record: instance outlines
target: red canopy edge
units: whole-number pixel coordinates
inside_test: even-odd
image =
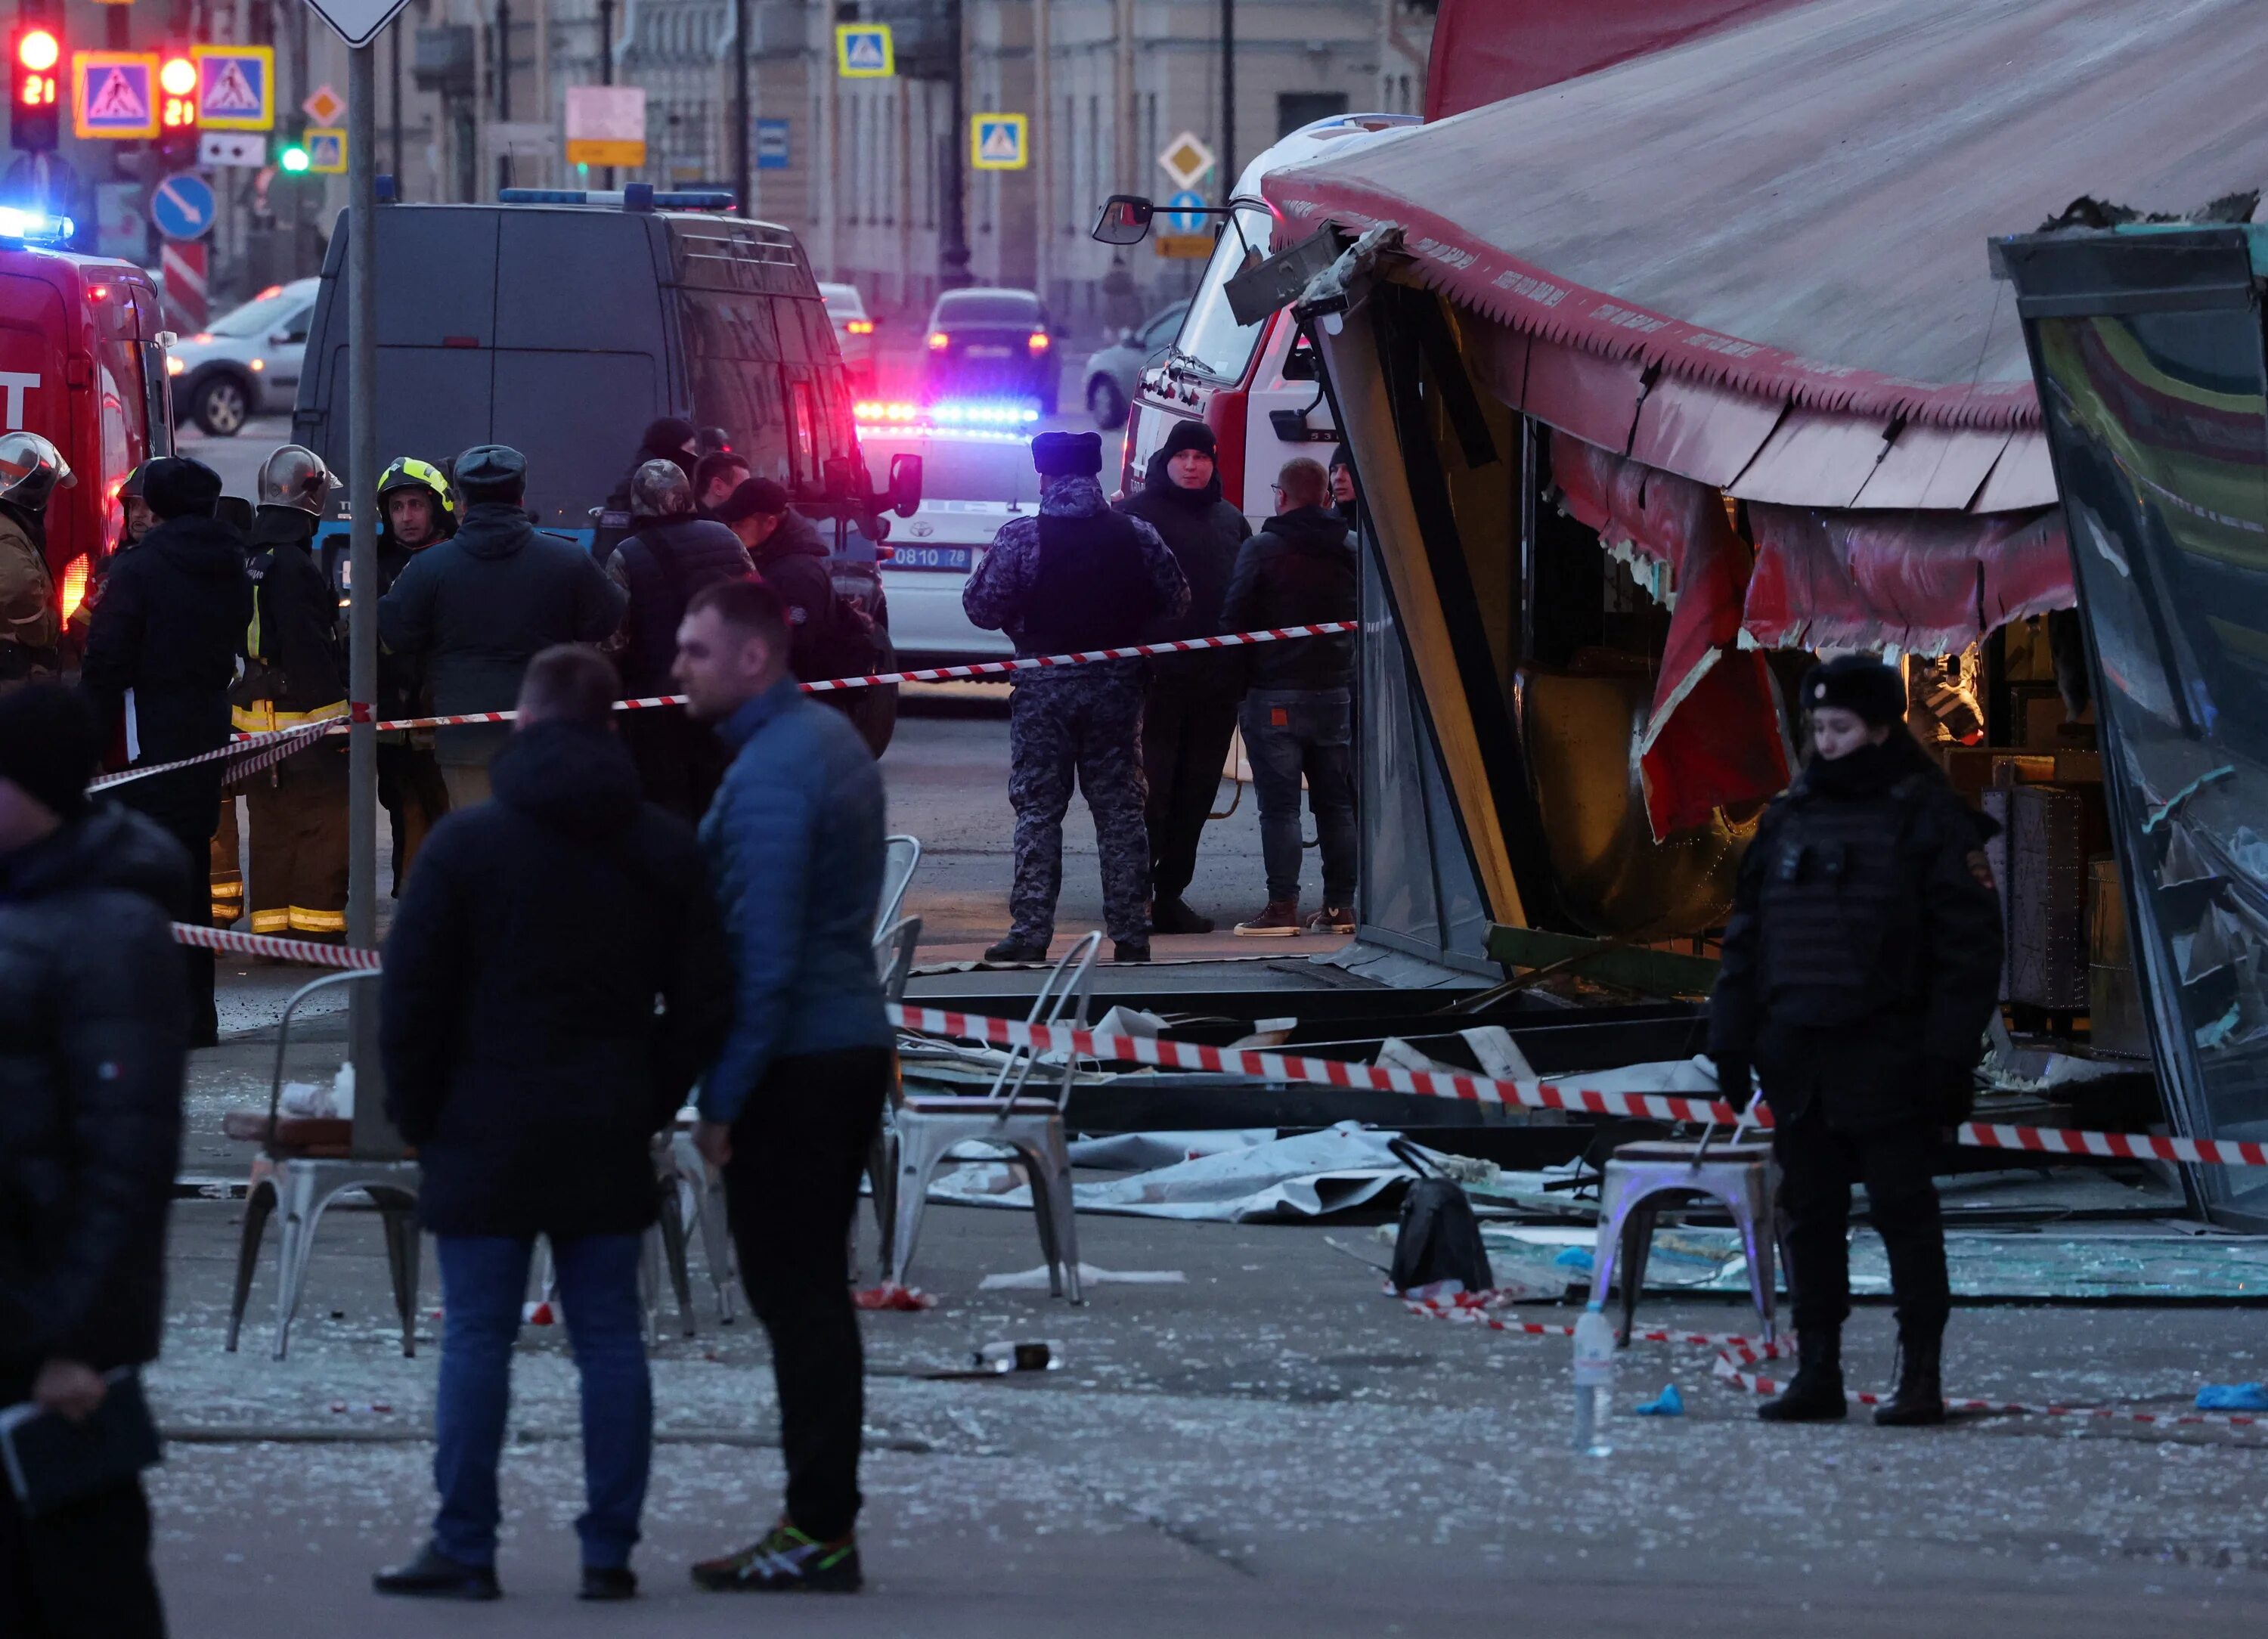
[[[1270,173],[1262,190],[1281,217],[1304,234],[1329,220],[1358,232],[1382,224],[1401,226],[1416,279],[1466,307],[1536,338],[1670,374],[1813,409],[1953,427],[2020,430],[2040,424],[2036,391],[2029,380],[1931,384],[1815,360],[1700,327],[1582,285],[1522,260],[1408,199],[1343,180],[1325,182],[1297,171]]]

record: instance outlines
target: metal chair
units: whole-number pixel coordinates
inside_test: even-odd
[[[1714,1199],[1728,1210],[1741,1233],[1751,1295],[1766,1342],[1775,1339],[1775,1246],[1773,1205],[1778,1181],[1770,1143],[1731,1143],[1711,1147],[1711,1132],[1697,1142],[1651,1141],[1618,1145],[1605,1165],[1591,1291],[1591,1307],[1603,1308],[1607,1293],[1615,1283],[1621,1261],[1619,1341],[1628,1342],[1660,1211],[1671,1197]]]
[[[1027,1047],[1008,1052],[988,1092],[980,1097],[905,1095],[902,1081],[892,1091],[890,1127],[885,1131],[877,1208],[883,1227],[882,1261],[887,1283],[902,1286],[915,1251],[931,1181],[955,1144],[973,1141],[1010,1146],[1020,1155],[1029,1176],[1033,1204],[1053,1295],[1083,1303],[1079,1278],[1074,1209],[1064,1113],[1079,1065],[1076,1055],[1064,1055],[1061,1079],[1051,1096],[1025,1091],[1041,1059]],[[1090,931],[1054,965],[1034,1002],[1027,1022],[1084,1028],[1102,934]]]
[[[225,1348],[236,1351],[268,1217],[280,1208],[282,1217],[273,1358],[286,1357],[289,1329],[299,1300],[316,1231],[325,1213],[345,1195],[358,1191],[368,1195],[381,1216],[404,1356],[414,1356],[421,1244],[415,1213],[421,1174],[413,1158],[357,1158],[351,1153],[350,1122],[335,1118],[302,1119],[280,1116],[280,1101],[292,1019],[302,1002],[328,987],[377,980],[375,971],[328,974],[303,986],[289,999],[281,1019],[267,1117],[249,1134],[231,1123],[231,1136],[256,1136],[263,1148],[252,1165]]]
[[[902,834],[886,837],[886,866],[875,922],[877,944],[897,923],[913,875],[922,857],[922,845],[917,837]]]

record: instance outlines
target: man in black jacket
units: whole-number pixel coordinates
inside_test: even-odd
[[[396,731],[380,736],[377,748],[379,799],[388,813],[392,843],[393,895],[397,900],[423,842],[448,810],[448,797],[433,750],[434,731]],[[380,532],[377,544],[380,596],[396,582],[416,555],[455,533],[455,503],[446,478],[437,467],[416,458],[397,458],[381,476],[378,491]],[[378,664],[378,714],[381,720],[430,715],[422,652],[395,652],[381,645]]]
[[[1870,1219],[1884,1242],[1896,1306],[1901,1363],[1896,1397],[1874,1419],[1892,1427],[1942,1422],[1941,1347],[1951,1301],[1933,1162],[1941,1128],[1966,1120],[1984,1029],[1996,1010],[2003,941],[1999,906],[1983,844],[1991,823],[1968,808],[1905,728],[1906,688],[1897,672],[1869,655],[1849,655],[1811,671],[1800,693],[1810,717],[1814,755],[1785,796],[1768,808],[1743,857],[1711,1006],[1710,1049],[1728,1100],[1745,1109],[1754,1068],[1772,1112],[1800,1364],[1786,1393],[1758,1409],[1766,1421],[1839,1421],[1848,1410],[1840,1363],[1840,1330],[1848,1312],[1848,1226],[1852,1182],[1866,1183]]]
[[[331,475],[319,457],[303,446],[286,445],[271,454],[259,474],[247,569],[256,592],[254,617],[246,640],[247,673],[234,689],[233,726],[244,732],[268,732],[347,717],[347,677],[339,635],[339,599],[313,554],[312,541],[331,487]],[[247,805],[251,839],[250,931],[259,934],[333,942],[343,940],[348,886],[347,753],[345,736],[330,734],[251,777]]]
[[[729,450],[718,450],[702,456],[692,477],[692,491],[696,499],[698,517],[714,520],[718,508],[751,474],[747,458]]]
[[[1260,814],[1268,903],[1259,915],[1234,930],[1248,937],[1352,932],[1358,856],[1351,749],[1351,691],[1355,649],[1351,633],[1264,643],[1250,650],[1250,690],[1242,704],[1242,731]],[[1241,549],[1224,603],[1223,618],[1229,630],[1242,631],[1356,620],[1359,599],[1358,565],[1346,523],[1329,508],[1329,483],[1322,465],[1299,457],[1285,465],[1275,484],[1277,516]],[[1298,911],[1302,843],[1298,798],[1304,777],[1322,857],[1322,908],[1302,922]]]
[[[430,837],[387,939],[380,1013],[388,1113],[420,1153],[420,1220],[435,1234],[446,1318],[437,1407],[438,1508],[429,1545],[411,1563],[378,1574],[380,1592],[454,1598],[496,1598],[497,1471],[505,1432],[510,1358],[535,1236],[549,1237],[557,1266],[566,1327],[581,1377],[587,1509],[578,1523],[585,1599],[627,1599],[652,1443],[652,1402],[637,1281],[643,1233],[654,1219],[658,1189],[649,1147],[722,1043],[731,1016],[729,963],[699,844],[687,824],[640,800],[637,772],[609,722],[621,684],[610,664],[589,647],[563,646],[539,653],[526,669],[513,734],[493,760],[495,801],[450,814]]]
[[[454,465],[455,485],[468,505],[454,537],[419,553],[379,603],[380,640],[394,651],[423,650],[436,714],[455,715],[501,710],[512,705],[528,661],[541,650],[565,643],[600,643],[615,633],[630,598],[586,551],[569,540],[536,531],[525,511],[526,459],[506,445],[481,445],[463,452]],[[471,725],[441,729],[435,746],[453,812],[485,800],[490,793],[488,760],[506,739],[501,726]]]
[[[1211,932],[1214,923],[1185,903],[1202,833],[1219,789],[1244,686],[1244,656],[1233,650],[1153,658],[1144,713],[1143,747],[1148,792],[1146,812],[1152,856],[1152,931],[1167,935]],[[1252,532],[1241,511],[1223,498],[1213,432],[1203,421],[1178,420],[1149,462],[1142,488],[1119,503],[1120,510],[1151,523],[1172,552],[1189,585],[1190,601],[1186,614],[1155,621],[1144,642],[1221,636],[1224,597],[1241,546]]]
[[[166,1227],[179,1155],[188,1021],[167,918],[180,916],[190,866],[180,846],[151,820],[112,804],[91,807],[84,790],[101,753],[99,721],[83,697],[55,685],[32,685],[0,696],[0,1405],[31,1401],[74,1419],[94,1411],[107,1393],[106,1373],[156,1358],[162,1328]],[[165,1623],[149,1560],[150,1517],[139,1483],[131,1481],[29,1521],[0,1482],[0,1631],[15,1639],[161,1639]]]
[[[620,544],[608,562],[608,574],[630,593],[629,609],[609,647],[619,658],[627,698],[645,698],[675,692],[670,672],[676,654],[676,633],[692,594],[719,580],[750,577],[755,572],[747,552],[732,528],[696,513],[693,488],[675,463],[656,459],[641,467],[633,482],[632,510],[637,532]],[[640,774],[646,798],[690,823],[698,823],[714,795],[729,758],[714,734],[678,709],[630,713],[622,731]]]
[[[229,742],[231,714],[228,691],[254,603],[240,535],[213,516],[222,481],[214,471],[194,459],[159,457],[136,470],[144,501],[158,521],[138,545],[114,559],[88,638],[81,680],[107,724],[123,723],[131,766],[160,764],[219,749]],[[205,873],[208,847],[219,824],[225,764],[216,761],[136,781],[119,788],[118,800],[155,820],[188,854],[196,922],[210,920]],[[184,949],[180,958],[188,968],[192,1036],[201,1046],[217,1039],[213,955],[209,950]]]

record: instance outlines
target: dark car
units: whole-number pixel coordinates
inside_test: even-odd
[[[925,397],[931,401],[1000,400],[1036,407],[1041,415],[1052,415],[1057,408],[1061,368],[1056,348],[1057,334],[1037,294],[1025,290],[982,287],[947,291],[939,297],[930,316],[926,337]]]

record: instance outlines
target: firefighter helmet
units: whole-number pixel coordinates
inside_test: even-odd
[[[631,511],[634,516],[666,518],[692,513],[696,507],[691,485],[682,467],[672,460],[652,459],[639,466],[633,476],[631,486]]]
[[[18,430],[0,435],[0,498],[34,512],[43,510],[55,489],[73,487],[77,480],[55,445],[40,434]]]
[[[262,465],[255,485],[256,504],[291,507],[320,518],[334,479],[320,458],[312,451],[295,444],[279,446]]]
[[[132,467],[121,481],[118,493],[121,499],[144,499],[144,474],[151,462],[145,461]]]

